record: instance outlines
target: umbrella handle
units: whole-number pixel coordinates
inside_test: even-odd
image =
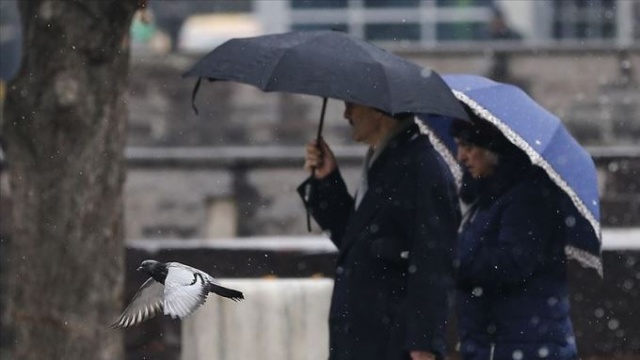
[[[323,102],[321,111],[320,120],[317,132],[316,142],[318,145],[322,137],[322,132],[324,121],[326,109],[327,101],[327,97],[323,97]],[[305,201],[308,202],[311,197],[312,187],[312,183],[308,183],[305,189]],[[311,218],[310,213],[308,207],[306,208],[307,228],[310,233],[312,231],[311,224]],[[316,168],[313,166],[311,176],[314,177]]]
[[[304,194],[306,206],[305,205],[306,214],[307,226],[308,232],[312,232],[311,223],[311,219],[310,212],[308,206],[308,202],[310,198],[311,192],[311,183],[308,183],[305,187],[305,192]],[[314,172],[313,170],[312,173]]]

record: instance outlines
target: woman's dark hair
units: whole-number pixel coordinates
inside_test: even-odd
[[[377,111],[389,117],[391,117],[399,121],[405,121],[416,116],[412,113],[408,112],[403,112],[393,115],[385,111],[376,108]]]
[[[453,137],[473,145],[488,149],[499,154],[503,153],[513,146],[500,131],[495,126],[484,120],[479,119],[477,116],[473,116],[471,121],[456,120],[451,124],[450,133]]]

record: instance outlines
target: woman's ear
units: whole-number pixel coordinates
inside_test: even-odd
[[[487,149],[485,149],[485,156],[486,156],[489,163],[495,167],[500,163],[500,155],[497,153]]]

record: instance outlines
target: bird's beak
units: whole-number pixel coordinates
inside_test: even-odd
[[[142,270],[142,266],[138,267],[136,271],[141,271]]]

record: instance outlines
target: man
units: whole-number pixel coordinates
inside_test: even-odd
[[[352,139],[369,145],[360,185],[354,198],[349,195],[330,148],[324,141],[311,141],[306,148],[305,169],[314,174],[297,189],[318,225],[328,232],[339,251],[329,319],[330,336],[330,360],[363,359],[401,360],[442,359],[444,355],[446,322],[453,250],[460,216],[454,183],[445,164],[424,135],[420,136],[419,129],[410,116],[394,118],[376,109],[346,102],[344,116],[352,126]]]

